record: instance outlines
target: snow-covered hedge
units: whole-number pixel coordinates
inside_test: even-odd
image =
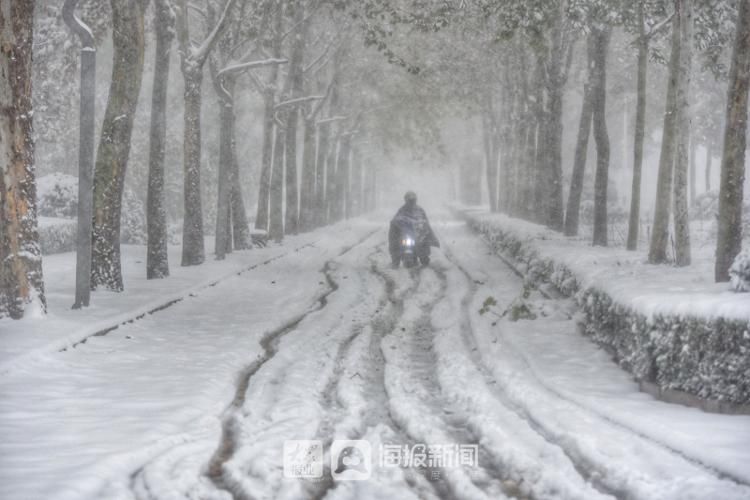
[[[77,178],[69,175],[57,173],[40,177],[37,182],[38,211],[39,215],[44,217],[65,218],[72,218],[77,216]]]
[[[742,319],[732,318],[663,314],[650,315],[618,303],[601,287],[590,284],[583,287],[582,282],[565,264],[541,255],[535,247],[532,239],[494,221],[463,212],[470,227],[484,236],[495,251],[510,259],[531,284],[551,283],[565,296],[574,297],[582,312],[581,325],[583,331],[610,352],[618,363],[633,374],[637,380],[654,384],[661,390],[679,391],[712,403],[737,405],[745,407],[750,404],[750,322]],[[714,404],[706,405],[715,408]]]
[[[39,217],[39,230],[40,244],[42,252],[45,255],[75,251],[77,227],[76,220],[55,218]]]
[[[42,176],[38,180],[38,208],[40,216],[54,218],[76,218],[78,202],[78,182],[76,177],[58,173]],[[125,244],[146,244],[146,231],[145,207],[132,190],[126,188],[123,194],[121,224],[121,242]],[[53,228],[42,229],[41,234],[43,253],[56,253],[74,250],[74,245],[70,246],[68,242],[69,235],[67,225],[63,226]],[[73,222],[72,242],[75,237],[75,220]],[[47,248],[55,251],[45,251],[45,238],[47,242]]]

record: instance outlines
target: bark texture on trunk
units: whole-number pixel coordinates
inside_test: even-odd
[[[262,160],[255,228],[259,230],[270,231],[271,190],[272,174],[274,167],[274,157],[275,151],[274,138],[277,134],[275,116],[276,95],[279,76],[279,65],[272,65],[270,75],[264,91],[264,106]],[[284,14],[284,2],[277,2],[273,24],[274,32],[272,56],[277,59],[281,58],[282,44],[282,30]]]
[[[592,93],[588,83],[584,87],[581,113],[579,121],[579,128],[576,143],[574,161],[570,184],[565,221],[564,234],[567,236],[576,236],[578,233],[579,223],[580,207],[587,156],[588,145],[591,133],[592,115],[593,117]]]
[[[644,0],[640,0],[638,10],[639,33],[638,46],[637,94],[634,139],[634,152],[633,171],[627,242],[625,247],[629,250],[637,250],[640,226],[640,207],[642,176],[643,153],[645,133],[646,91],[649,40],[645,32],[643,9]]]
[[[242,182],[239,173],[239,164],[236,149],[236,139],[234,133],[236,127],[233,122],[232,130],[230,174],[231,192],[231,214],[233,245],[235,250],[247,249],[252,248],[251,235],[250,237],[249,223],[246,212],[243,193],[241,188]]]
[[[175,19],[168,0],[156,0],[154,5],[156,17],[155,22],[156,42],[153,86],[152,97],[147,202],[147,279],[159,279],[169,276],[169,269],[167,247],[168,242],[164,184],[165,180],[164,163],[166,140],[166,114],[170,56],[174,33]]]
[[[283,123],[276,123],[275,130],[275,136],[271,177],[270,183],[269,202],[270,211],[269,214],[269,238],[276,242],[282,242],[284,234],[283,194],[284,188],[284,155],[285,127]]]
[[[316,167],[315,163],[316,155],[315,119],[306,117],[303,123],[304,131],[301,180],[300,193],[300,212],[299,229],[302,233],[314,229],[315,219],[316,197]]]
[[[705,151],[705,193],[711,190],[712,151],[713,142],[709,139],[705,146],[706,150]]]
[[[680,56],[680,37],[678,21],[676,17],[673,21],[672,46],[669,67],[669,75],[662,141],[657,182],[656,203],[649,252],[649,262],[654,264],[667,262],[667,250],[669,235],[669,225],[676,132],[676,97]]]
[[[234,126],[233,90],[234,86],[231,78],[225,78],[219,85],[222,89],[222,95],[219,99],[220,107],[220,131],[219,162],[215,245],[215,255],[217,260],[223,260],[227,254],[232,252],[232,242],[231,201],[233,180],[232,175],[232,157]]]
[[[298,105],[292,105],[287,114],[286,118],[285,171],[285,195],[286,199],[285,222],[285,234],[297,234],[299,230],[299,193],[297,159],[298,126],[300,113]],[[290,57],[288,83],[289,91],[286,97],[293,99],[301,97],[304,89],[303,70],[302,66],[303,62],[305,45],[308,32],[304,5],[301,1],[293,5],[294,11],[293,19],[295,30]]]
[[[261,173],[259,183],[259,189],[255,225],[255,229],[268,231],[269,214],[270,188],[273,153],[274,125],[274,95],[273,91],[266,91],[265,102],[265,108],[263,122],[263,138],[261,162]]]
[[[689,164],[691,160],[690,147],[691,125],[689,91],[691,77],[692,35],[692,15],[691,0],[675,0],[675,11],[679,26],[680,38],[680,57],[677,89],[676,90],[676,107],[677,117],[676,121],[677,145],[674,173],[673,197],[674,205],[675,259],[676,266],[688,266],[691,261],[690,236],[688,205]]]
[[[79,0],[66,0],[63,7],[62,16],[67,26],[80,38],[81,46],[79,137],[78,201],[77,216],[76,266],[76,289],[73,310],[90,305],[92,234],[93,204],[93,180],[95,137],[96,66],[96,53],[95,42],[91,29],[75,16],[75,9]]]
[[[494,137],[495,129],[494,118],[492,110],[492,99],[488,95],[485,102],[485,108],[482,114],[483,136],[483,141],[485,161],[485,165],[486,183],[490,208],[491,212],[496,212],[498,208],[497,201],[497,162],[494,153]]]
[[[144,4],[139,0],[111,0],[113,19],[113,72],[97,155],[94,177],[94,187],[91,284],[94,289],[101,286],[112,291],[123,291],[120,251],[120,225],[124,180],[129,157],[133,124],[142,80],[145,41],[144,30]]]
[[[205,253],[201,191],[201,117],[203,69],[192,66],[183,65],[183,75],[185,84],[184,95],[184,141],[183,145],[184,165],[184,210],[182,255],[181,266],[199,265],[205,261]]]
[[[592,33],[595,37],[594,63],[592,77],[593,132],[597,153],[597,162],[594,186],[594,212],[593,245],[608,246],[608,224],[607,203],[608,177],[610,158],[610,146],[606,121],[606,64],[611,28],[607,26],[600,28],[593,28]]]
[[[728,269],[741,249],[742,237],[742,211],[748,108],[748,90],[750,86],[750,0],[740,0],[735,43],[729,77],[726,122],[724,137],[724,147],[722,159],[719,198],[718,232],[715,269],[715,278],[717,282],[729,281]]]
[[[33,134],[32,81],[32,54],[34,1],[0,0],[0,222],[0,318],[7,316],[16,319],[23,317],[26,311],[35,308],[42,311],[46,310],[42,271],[41,251],[38,238]]]
[[[317,127],[318,144],[317,149],[316,169],[315,204],[314,212],[315,214],[315,227],[320,227],[324,225],[326,221],[326,209],[327,205],[326,198],[327,194],[326,189],[326,175],[327,167],[326,160],[328,156],[330,129],[330,124],[322,124]]]
[[[548,197],[546,219],[547,226],[558,231],[562,231],[564,226],[564,214],[562,164],[563,106],[564,89],[567,78],[565,64],[566,40],[564,22],[564,10],[566,2],[559,2],[560,11],[555,21],[552,31],[552,45],[547,66],[548,114],[547,139],[546,144]]]

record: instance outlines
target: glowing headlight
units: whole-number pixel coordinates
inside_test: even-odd
[[[402,240],[402,245],[407,246],[414,246],[415,243],[413,239],[409,238],[406,238]]]

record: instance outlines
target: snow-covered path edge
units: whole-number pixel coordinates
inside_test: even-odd
[[[217,277],[212,277],[177,291],[162,296],[114,316],[87,324],[76,330],[37,347],[32,348],[23,353],[0,362],[0,376],[5,376],[25,367],[36,360],[41,360],[47,355],[73,348],[92,337],[104,335],[123,326],[170,307],[183,300],[234,276],[238,276],[283,258],[290,254],[302,251],[306,248],[314,245],[320,236],[315,231],[293,238],[294,245],[272,247],[260,250],[251,250],[258,257],[250,262],[239,260],[237,266]],[[205,262],[203,266],[210,266],[212,262]]]
[[[30,490],[42,489],[47,492],[42,496],[27,492],[15,497],[12,487],[3,488],[0,480],[0,497],[28,500],[35,498],[50,498],[49,494],[54,491],[54,498],[119,498],[117,494],[129,480],[131,474],[144,464],[176,447],[201,445],[206,442],[217,443],[222,431],[221,417],[231,405],[243,375],[258,353],[248,347],[243,355],[246,361],[228,363],[196,397],[196,406],[176,407],[170,420],[149,429],[147,440],[152,436],[157,437],[147,444],[126,444],[130,449],[104,456],[95,463],[58,482],[34,481],[30,476],[23,481],[35,484]],[[363,224],[354,232],[349,225],[340,227],[345,232],[329,237],[313,234],[307,237],[311,242],[289,248],[278,247],[281,252],[276,256],[260,255],[262,261],[234,272],[230,272],[199,286],[194,286],[182,292],[182,298],[169,305],[183,304],[190,300],[198,300],[210,290],[215,291],[225,286],[234,287],[230,282],[248,278],[246,271],[274,262],[264,274],[285,265],[281,258],[291,254],[295,256],[292,263],[309,262],[323,265],[325,261],[362,243],[380,230],[369,224]],[[318,290],[268,324],[256,339],[259,344],[276,330],[288,328],[310,312],[316,310],[317,302],[329,291],[317,278]],[[34,370],[16,370],[10,377],[17,386],[32,386],[24,377],[44,367],[47,372],[66,367],[55,357],[76,353],[81,356],[80,348],[63,353],[53,349],[43,364],[32,357],[28,358]],[[154,313],[122,322],[123,328],[112,335],[125,336],[128,331],[161,316],[173,314],[173,307],[158,308]],[[100,344],[111,337],[94,337],[80,347],[85,350],[94,349],[97,355],[101,355]],[[19,459],[19,470],[23,472],[25,456],[6,454],[1,461],[9,466]],[[13,413],[29,412],[22,406],[15,404],[5,410],[9,419],[14,419]],[[66,437],[65,424],[58,430],[62,439]],[[321,276],[318,264],[310,272]],[[151,335],[138,336],[146,342]],[[27,418],[29,427],[35,425],[31,418]],[[10,432],[13,427],[9,426],[1,431]],[[251,337],[246,343],[254,342]]]

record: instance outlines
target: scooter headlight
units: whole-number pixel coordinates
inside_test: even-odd
[[[415,242],[412,238],[406,238],[402,240],[402,245],[405,246],[409,247],[414,246]]]

